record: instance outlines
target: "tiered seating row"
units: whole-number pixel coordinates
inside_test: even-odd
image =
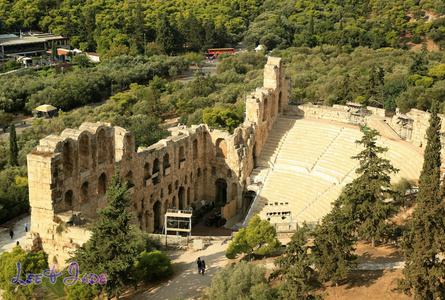
[[[258,212],[262,217],[266,217],[267,209],[264,208],[267,203],[288,203],[288,207],[292,212],[292,218],[300,223],[305,222],[317,222],[331,210],[331,204],[340,194],[344,185],[353,180],[356,176],[355,170],[359,162],[351,158],[362,150],[361,146],[355,143],[362,135],[358,128],[344,128],[335,124],[327,124],[310,120],[293,120],[294,124],[289,130],[289,119],[282,118],[278,120],[260,156],[260,160],[271,161],[272,156],[275,163],[269,172],[259,196],[253,208],[253,215]],[[397,181],[401,178],[416,180],[419,176],[423,161],[422,155],[411,146],[401,142],[380,138],[378,143],[389,148],[386,156],[400,172],[392,177],[393,181]]]

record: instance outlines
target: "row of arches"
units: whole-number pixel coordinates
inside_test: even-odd
[[[96,143],[92,143],[92,137],[87,133],[83,133],[79,136],[78,143],[78,166],[81,173],[87,170],[92,166],[97,164],[112,163],[113,161],[113,146],[112,141],[107,138],[105,129],[100,129],[96,136]],[[62,151],[64,175],[68,177],[72,176],[75,168],[75,149],[73,140],[68,140],[63,143]],[[95,146],[99,144],[99,148]]]
[[[161,172],[161,162],[159,158],[155,158],[152,163],[152,168],[150,168],[150,163],[148,162],[145,163],[143,169],[144,177],[143,175],[144,183],[153,176],[153,184],[159,184],[160,180],[159,176]],[[162,159],[162,174],[166,177],[168,171],[171,166],[169,153],[165,153]],[[186,160],[186,155],[184,146],[180,146],[178,152],[179,162],[181,163]],[[198,155],[198,142],[195,138],[192,143],[193,145],[193,159],[197,159]],[[179,163],[178,168],[182,167]]]
[[[77,205],[75,200],[76,200],[74,192],[70,189],[70,190],[66,191],[64,195],[64,210],[74,210]],[[79,198],[79,205],[84,204],[88,202],[91,196],[90,185],[88,181],[85,181],[81,186],[80,191]],[[96,196],[101,197],[105,195],[107,186],[107,177],[105,173],[102,173],[98,179],[96,192]],[[92,212],[87,212],[90,213]]]

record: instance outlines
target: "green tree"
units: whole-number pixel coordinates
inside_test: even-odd
[[[392,166],[389,160],[381,157],[388,149],[377,145],[377,138],[379,135],[377,131],[365,126],[361,128],[363,135],[362,139],[356,142],[365,148],[353,158],[358,160],[360,164],[356,171],[359,176],[346,186],[342,194],[339,198],[336,203],[351,219],[356,225],[356,231],[359,237],[371,241],[373,247],[375,242],[384,237],[386,233],[388,224],[387,223],[388,218],[394,213],[395,209],[390,203],[385,202],[385,199],[392,194],[391,187],[391,174],[399,171]]]
[[[384,86],[385,72],[383,68],[379,66],[380,67],[373,66],[371,70],[371,72],[369,82],[369,97],[368,101],[370,105],[375,106],[383,107],[384,105]]]
[[[226,253],[227,258],[235,258],[237,254],[244,253],[250,256],[254,254],[262,255],[266,255],[277,249],[281,245],[277,238],[277,234],[275,229],[267,220],[261,220],[260,216],[255,215],[249,222],[247,227],[239,230],[235,235],[233,239],[228,246]]]
[[[6,130],[10,125],[13,119],[13,115],[4,111],[5,110],[0,110],[0,128],[5,132]]]
[[[317,280],[316,274],[312,267],[312,259],[310,255],[310,247],[308,244],[308,239],[309,229],[305,226],[296,231],[293,235],[290,242],[286,246],[284,253],[274,263],[280,268],[273,276],[282,275],[283,282],[278,291],[280,298],[285,299],[316,299],[314,291],[318,283]]]
[[[144,251],[140,253],[134,267],[137,278],[141,281],[150,282],[154,281],[170,276],[173,272],[170,260],[166,254],[158,250],[152,251]]]
[[[413,57],[413,60],[410,66],[410,73],[413,74],[426,75],[428,62],[426,57],[427,55],[426,51],[420,51],[422,52],[415,53]]]
[[[338,207],[335,207],[330,213],[323,218],[321,225],[317,225],[314,234],[314,245],[312,249],[315,267],[321,281],[330,281],[336,284],[347,278],[350,271],[355,264],[356,257],[353,253],[356,239],[352,233],[354,228],[354,224],[346,214]]]
[[[162,49],[165,54],[171,55],[175,50],[175,32],[168,19],[164,14],[159,20],[157,24],[156,33],[156,42]]]
[[[83,54],[79,54],[73,57],[73,63],[77,64],[80,68],[86,68],[91,66],[91,62],[89,58],[85,55]]]
[[[405,258],[404,278],[401,282],[401,288],[408,294],[413,293],[417,299],[445,299],[445,283],[442,278],[445,278],[445,267],[440,256],[445,252],[445,225],[444,218],[445,212],[443,200],[443,194],[440,185],[441,149],[440,135],[441,123],[438,113],[438,103],[434,100],[431,111],[430,123],[427,133],[427,143],[424,154],[424,162],[419,181],[419,190],[416,200],[416,206],[411,220],[409,221],[408,228],[403,237],[402,244],[403,253]]]
[[[73,259],[79,263],[79,267],[83,272],[102,273],[107,273],[107,283],[104,287],[108,297],[119,296],[125,286],[135,282],[136,278],[132,274],[132,269],[138,254],[138,241],[130,225],[131,215],[129,208],[128,190],[127,186],[118,175],[114,175],[107,189],[107,206],[99,212],[99,218],[92,230],[91,238],[81,247],[76,251]]]
[[[10,127],[10,132],[9,136],[10,148],[9,147],[10,154],[10,158],[9,162],[11,166],[18,166],[18,155],[19,151],[17,143],[17,138],[16,133],[15,126],[13,123]]]
[[[17,274],[17,263],[20,262],[21,266],[21,275],[20,280],[26,280],[26,273],[33,273],[38,274],[43,272],[43,270],[48,269],[47,256],[43,251],[33,252],[27,252],[17,245],[11,252],[5,252],[0,255],[0,288],[3,290],[2,295],[3,299],[8,300],[18,300],[31,299],[35,290],[38,286],[34,284],[24,286],[16,284],[12,284],[11,281]]]
[[[243,261],[233,265],[231,265],[216,273],[212,280],[211,285],[208,291],[208,295],[209,299],[220,300],[247,299],[245,300],[269,300],[276,299],[276,297],[274,289],[270,288],[265,277],[265,269]]]

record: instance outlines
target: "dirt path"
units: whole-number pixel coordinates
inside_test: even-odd
[[[226,265],[228,261],[225,256],[225,251],[228,243],[220,240],[216,240],[204,250],[197,251],[189,250],[180,254],[172,259],[175,274],[173,278],[166,282],[155,288],[144,291],[136,295],[129,296],[125,299],[131,299],[140,300],[144,299],[157,300],[196,299],[200,298],[204,289],[210,286],[211,279],[217,271]],[[198,257],[204,259],[207,267],[205,276],[198,274],[196,262]]]

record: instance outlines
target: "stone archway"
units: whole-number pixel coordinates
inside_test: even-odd
[[[68,210],[73,210],[73,205],[74,195],[72,190],[68,190],[65,194],[64,201],[65,205],[65,209]]]
[[[179,189],[178,194],[179,205],[179,209],[182,210],[186,208],[185,190],[185,188],[181,186]]]
[[[215,181],[215,204],[217,207],[221,207],[225,205],[227,202],[227,181],[221,178]]]
[[[145,220],[145,224],[144,224],[145,226],[144,227],[147,232],[149,229],[149,212],[147,211],[146,210],[144,216]]]
[[[159,232],[162,230],[161,215],[161,205],[160,201],[156,201],[153,206],[153,224],[154,232]]]
[[[97,192],[98,196],[102,196],[105,195],[107,186],[107,177],[105,173],[102,173],[99,178],[98,181]]]
[[[254,191],[246,191],[248,192],[244,193],[243,210],[246,211],[249,209],[256,196],[256,192]]]

